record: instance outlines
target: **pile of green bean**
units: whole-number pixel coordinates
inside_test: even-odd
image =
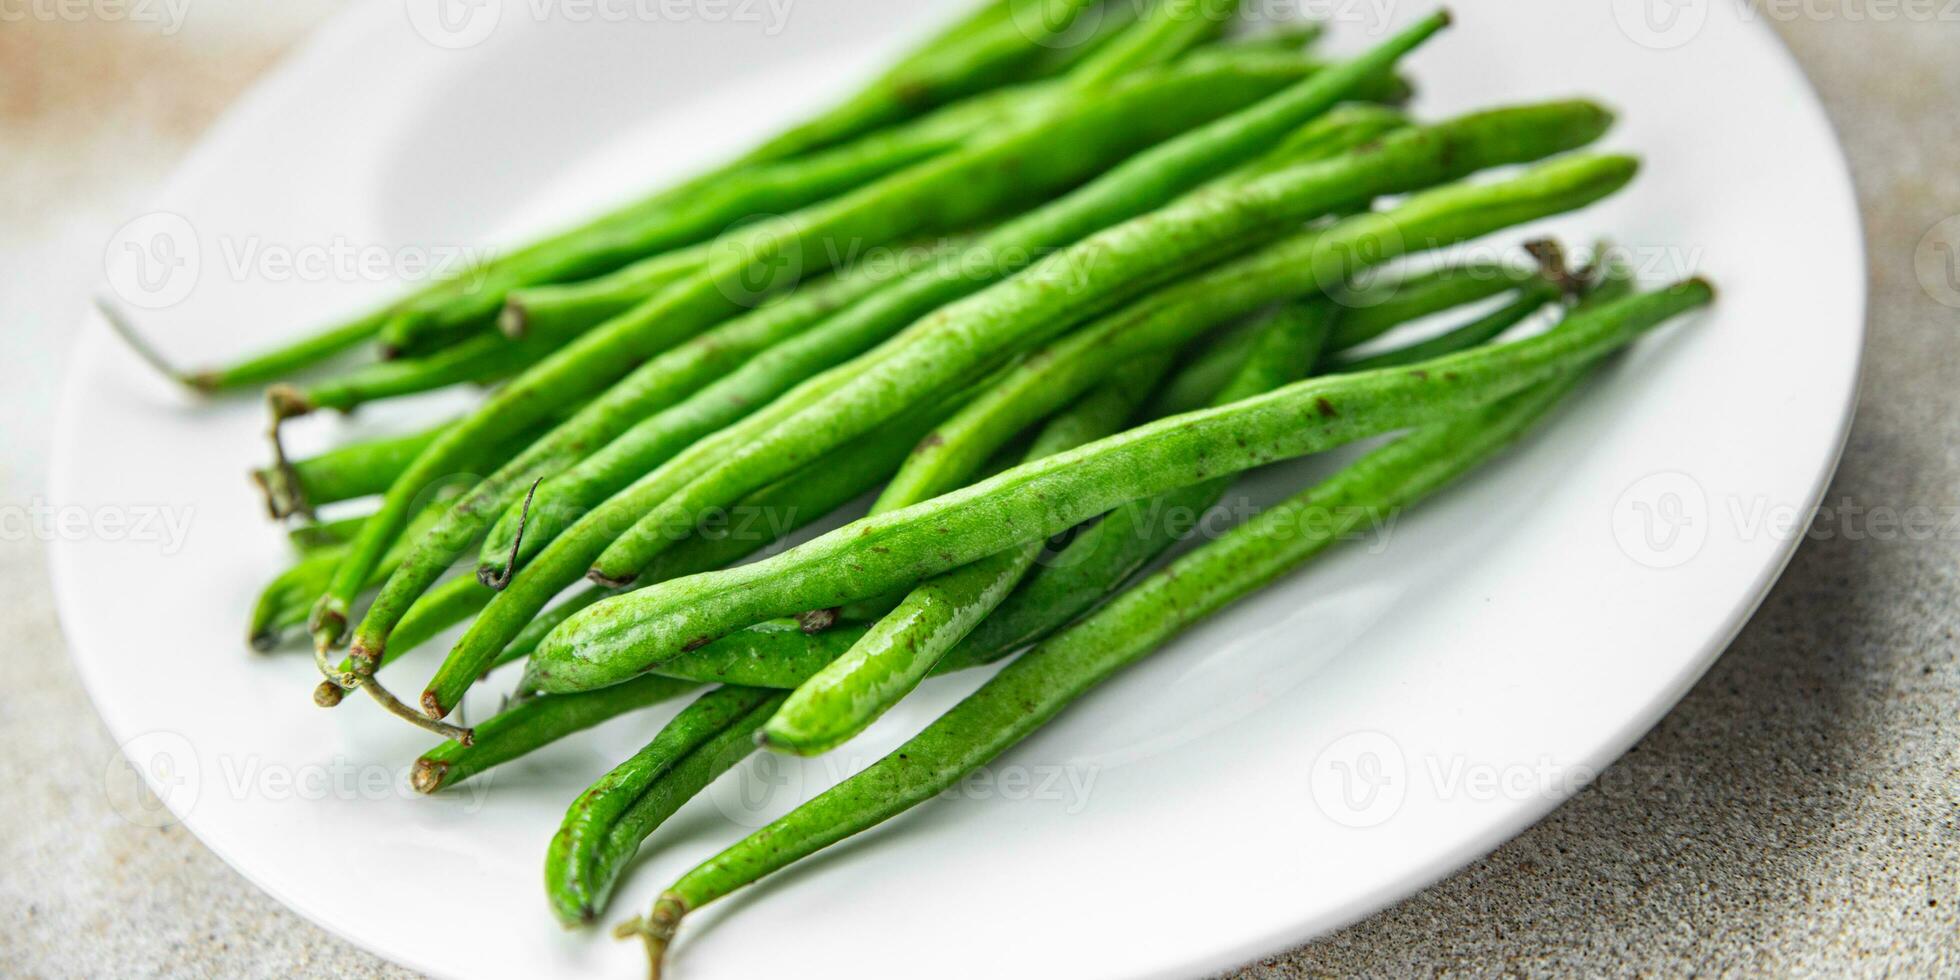
[[[265,589],[249,620],[254,649],[308,639],[323,677],[313,699],[329,708],[357,689],[393,714],[446,737],[414,764],[413,785],[433,793],[606,720],[681,696],[694,700],[572,804],[545,857],[548,904],[568,926],[591,922],[661,822],[752,751],[819,754],[852,740],[932,675],[1012,661],[902,748],[688,872],[621,933],[645,938],[657,964],[685,913],[931,797],[1007,749],[1106,677],[1340,540],[1357,516],[1410,506],[1497,454],[1548,415],[1605,357],[1713,297],[1699,279],[1644,290],[1610,260],[1568,269],[1558,247],[1472,244],[1606,199],[1636,176],[1634,158],[1584,150],[1611,127],[1611,113],[1583,99],[1508,106],[1435,121],[1409,118],[1400,62],[1449,24],[1440,12],[1342,62],[1314,56],[1315,26],[1253,30],[1233,0],[989,0],[831,108],[712,169],[504,255],[463,286],[440,283],[280,349],[179,378],[202,392],[269,386],[274,461],[254,474],[274,518],[290,519],[297,560]],[[293,418],[455,385],[488,386],[478,407],[433,427],[288,459],[279,432]],[[1210,510],[1245,470],[1379,436],[1394,437],[1313,486],[1162,564],[1189,529],[1161,518]],[[397,698],[380,673],[454,627],[464,627],[414,699]],[[510,663],[523,665],[499,710],[471,727],[457,716],[469,690]],[[798,528],[856,508],[855,519],[787,548]]]

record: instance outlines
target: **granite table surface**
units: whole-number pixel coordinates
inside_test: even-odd
[[[1611,771],[1526,832],[1447,880],[1332,936],[1240,969],[1233,976],[1745,973],[1960,976],[1960,541],[1950,534],[1850,535],[1812,532],[1758,613],[1695,689]],[[45,487],[55,395],[105,238],[140,205],[209,122],[287,47],[340,8],[333,0],[233,3],[196,1],[169,34],[130,18],[0,17],[0,278],[6,354],[0,361],[0,507],[29,507]],[[0,920],[6,951],[0,973],[31,976],[400,976],[406,972],[315,927],[255,888],[178,826],[138,826],[117,815],[103,776],[117,749],[78,685],[48,591],[44,543],[30,535],[0,534],[0,624],[10,675],[0,701]],[[1849,153],[1865,222],[1872,298],[1861,402],[1842,465],[1825,502],[1860,508],[1960,509],[1960,295],[1917,274],[1915,258],[1959,235],[1960,179],[1960,14],[1947,5],[1854,0],[1761,8],[1814,82]]]

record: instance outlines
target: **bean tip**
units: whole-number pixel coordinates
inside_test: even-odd
[[[411,770],[410,781],[412,787],[420,794],[432,794],[442,788],[450,767],[448,762],[422,757],[416,760]]]
[[[528,332],[528,310],[515,299],[507,300],[498,317],[498,327],[501,332],[512,339],[522,338]]]
[[[323,708],[332,708],[341,703],[345,695],[345,690],[330,680],[323,680],[313,691],[313,700],[316,705]]]

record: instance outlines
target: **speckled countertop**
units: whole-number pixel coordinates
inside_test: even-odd
[[[1960,974],[1960,539],[1938,533],[1881,540],[1813,533],[1752,622],[1704,681],[1611,772],[1517,839],[1443,883],[1325,940],[1245,968],[1239,976],[1614,973]],[[0,250],[8,356],[0,359],[0,506],[29,506],[44,484],[54,398],[72,328],[109,232],[140,203],[214,115],[288,44],[338,6],[329,0],[199,2],[169,37],[147,23],[0,18]],[[256,890],[178,827],[143,828],[116,816],[103,779],[115,750],[77,682],[55,620],[40,542],[0,534],[0,635],[8,636],[9,683],[0,689],[0,910],[8,972],[31,976],[400,975],[404,972],[319,930]],[[1960,211],[1960,22],[1929,5],[1852,2],[1763,6],[1815,82],[1850,154],[1866,222],[1873,298],[1863,395],[1842,467],[1826,502],[1955,512],[1960,506],[1960,309],[1942,304],[1915,274],[1915,255],[1933,227]]]

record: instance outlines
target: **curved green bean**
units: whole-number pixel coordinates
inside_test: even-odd
[[[567,926],[590,921],[607,898],[621,864],[636,851],[640,838],[633,837],[628,848],[610,846],[622,820],[644,802],[649,790],[659,784],[664,790],[648,817],[657,823],[754,748],[752,733],[784,699],[782,691],[726,686],[704,693],[673,719],[639,752],[597,781],[572,804],[546,852],[545,879],[553,910]],[[676,770],[690,770],[684,787],[671,778]]]
[[[528,686],[550,693],[588,689],[619,682],[684,651],[761,620],[889,591],[1017,544],[1046,537],[1126,502],[1206,479],[1476,409],[1620,347],[1667,318],[1710,301],[1710,289],[1698,280],[1569,318],[1558,328],[1538,336],[1396,369],[1304,381],[1232,405],[1171,417],[1086,446],[1020,466],[978,484],[893,513],[859,521],[778,556],[732,569],[675,580],[600,602],[568,620],[545,639],[527,664]],[[1544,169],[1591,165],[1582,160],[1547,165]]]

